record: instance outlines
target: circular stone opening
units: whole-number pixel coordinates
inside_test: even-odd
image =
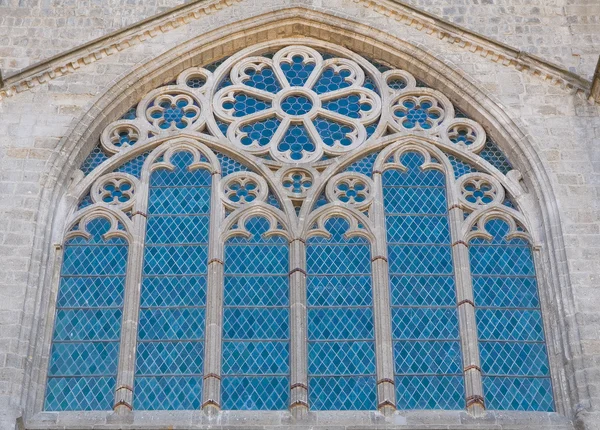
[[[281,108],[285,113],[289,115],[296,116],[303,115],[307,113],[311,110],[313,106],[312,101],[308,97],[301,95],[291,95],[284,98],[281,102]]]

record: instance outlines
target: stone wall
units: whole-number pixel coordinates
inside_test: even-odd
[[[288,6],[299,6],[345,18],[386,32],[423,50],[458,72],[468,84],[481,89],[524,134],[521,151],[538,162],[549,181],[541,184],[532,183],[533,173],[511,159],[522,171],[530,193],[541,187],[554,196],[560,225],[552,226],[555,237],[545,238],[565,259],[552,268],[560,282],[560,290],[543,293],[565,315],[545,315],[554,323],[568,320],[568,338],[553,340],[567,353],[550,359],[574,367],[567,390],[576,391],[581,404],[573,405],[569,415],[579,409],[589,429],[600,428],[600,390],[600,285],[600,106],[591,104],[573,92],[430,35],[418,28],[400,23],[368,4],[345,0],[318,1],[298,0],[241,0],[144,41],[44,84],[0,101],[0,258],[0,325],[0,427],[9,429],[30,402],[31,393],[38,389],[36,362],[40,351],[34,343],[42,330],[48,306],[48,277],[53,268],[52,244],[60,241],[52,222],[62,194],[66,192],[69,176],[96,143],[92,139],[72,148],[65,146],[66,139],[80,123],[99,116],[113,120],[142,95],[133,93],[115,112],[99,113],[93,105],[130,73],[144,74],[141,66],[152,67],[160,55],[181,50],[181,44],[229,24]],[[496,15],[506,19],[497,25],[497,34],[522,43],[519,47],[524,50],[547,47],[550,60],[556,60],[554,46],[564,46],[568,52],[558,52],[563,64],[589,76],[592,70],[592,59],[574,63],[571,51],[597,46],[599,34],[588,11],[598,14],[595,0],[579,0],[580,7],[557,0],[533,1],[504,13],[489,12],[479,19],[465,17],[465,24],[489,32]],[[13,28],[23,29],[42,26],[44,1],[20,7],[28,2],[5,1],[0,6],[0,26],[13,25],[10,36],[0,37],[0,57],[8,57],[9,65],[2,65],[3,71],[15,70],[103,33],[105,22],[112,30],[171,5],[166,2],[115,2],[106,7],[91,6],[94,16],[64,21],[74,32],[65,32],[59,47],[53,50],[53,31],[35,30],[27,40],[13,35]],[[554,33],[561,42],[540,43],[516,32],[519,15],[534,7],[540,7],[540,29],[562,22]],[[463,14],[461,0],[454,0],[454,10],[431,9],[451,18]],[[81,2],[61,3],[66,17],[75,10],[86,11]],[[476,10],[500,10],[501,5],[483,0]],[[588,25],[588,35],[571,35],[578,26]],[[47,25],[54,27],[64,15],[58,13]],[[416,76],[436,87],[436,79],[426,76]],[[126,19],[118,18],[122,5],[128,13]],[[564,14],[568,10],[576,18],[574,24]],[[519,151],[504,147],[510,157]],[[124,92],[123,88],[113,88],[112,93]],[[530,32],[541,35],[531,24]],[[563,19],[553,15],[563,10]],[[17,17],[19,10],[28,17]]]

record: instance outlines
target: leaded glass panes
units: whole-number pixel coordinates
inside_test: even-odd
[[[382,175],[384,204],[386,220],[392,313],[392,333],[396,375],[397,405],[398,409],[464,409],[464,388],[454,279],[451,250],[451,240],[447,212],[445,181],[443,173],[434,169],[420,170],[425,159],[418,153],[404,153],[400,161],[407,167],[407,171],[387,170]]]
[[[376,408],[375,378],[375,351],[371,280],[370,246],[366,240],[359,238],[348,238],[344,235],[349,226],[346,220],[333,217],[324,224],[332,237],[328,239],[318,237],[310,238],[307,244],[307,288],[309,403],[312,410],[367,410]]]
[[[189,169],[193,159],[189,152],[178,152],[170,158],[176,170],[158,169],[152,173],[150,183],[139,319],[134,391],[134,409],[196,409],[200,408],[203,367],[208,239],[211,187],[211,173],[204,169]]]
[[[58,296],[54,332],[48,374],[45,404],[45,410],[111,410],[113,406],[119,351],[119,346],[128,246],[124,239],[116,237],[107,240],[103,235],[110,229],[110,222],[102,217],[88,222],[87,229],[91,236],[89,241],[82,237],[76,237],[65,244],[64,257]]]
[[[264,233],[269,229],[269,221],[263,218],[252,218],[244,224],[252,236],[248,238],[234,237],[225,245],[223,330],[222,381],[221,405],[223,409],[244,410],[286,410],[289,403],[290,345],[288,275],[288,244],[285,238],[277,236],[265,237]]]
[[[485,400],[487,409],[550,411],[554,410],[552,387],[540,308],[531,247],[522,239],[508,240],[509,226],[504,220],[492,219],[486,223],[485,228],[493,237],[489,241],[482,238],[472,239],[470,246],[470,260],[476,309],[476,315]]]

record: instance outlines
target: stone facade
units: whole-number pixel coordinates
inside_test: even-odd
[[[465,25],[516,47],[512,50],[392,1],[342,0],[326,1],[282,0],[273,1],[229,0],[192,2],[171,13],[98,42],[93,53],[75,52],[54,60],[51,73],[42,68],[33,81],[26,72],[13,79],[9,74],[99,35],[176,4],[165,1],[152,5],[127,3],[129,14],[121,14],[121,1],[105,7],[66,6],[55,10],[56,18],[42,18],[49,6],[42,3],[25,8],[0,2],[4,38],[0,39],[8,64],[1,65],[8,91],[0,92],[0,202],[2,209],[0,287],[0,398],[1,428],[82,428],[93,424],[107,428],[148,428],[159,425],[156,417],[136,416],[133,423],[99,413],[83,414],[79,422],[64,422],[51,413],[37,413],[35,406],[44,347],[39,341],[46,327],[56,255],[54,245],[62,241],[64,215],[71,210],[70,184],[76,179],[78,166],[96,144],[102,130],[151,89],[171,80],[187,67],[205,64],[264,40],[286,37],[309,37],[335,43],[406,70],[449,97],[453,103],[483,125],[521,173],[532,220],[538,221],[536,236],[546,280],[541,291],[554,356],[549,360],[561,369],[555,383],[564,397],[557,414],[497,413],[475,419],[464,413],[413,413],[386,417],[373,412],[352,417],[321,413],[296,422],[307,427],[384,426],[440,428],[600,428],[600,316],[600,296],[597,285],[600,278],[600,108],[586,99],[600,32],[594,18],[599,13],[593,0],[523,5],[516,1],[468,7]],[[184,428],[198,428],[205,425],[282,427],[292,422],[284,413],[264,414],[260,417],[225,412],[210,418],[199,412],[179,416],[176,423],[166,418],[163,424],[176,424]],[[460,24],[465,5],[457,4],[430,10]],[[77,9],[98,12],[97,21],[68,20]],[[52,27],[63,24],[74,29],[54,44]],[[518,55],[519,49],[559,63],[559,67]],[[519,24],[521,15],[536,39]],[[417,7],[432,7],[415,0]]]

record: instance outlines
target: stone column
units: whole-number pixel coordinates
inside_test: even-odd
[[[220,409],[221,369],[222,351],[223,294],[224,286],[224,245],[222,241],[221,226],[224,216],[224,212],[219,195],[221,175],[217,172],[212,174],[212,183],[209,240],[207,275],[207,290],[205,320],[204,374],[202,408],[206,413],[211,414],[217,413]]]
[[[375,193],[372,210],[375,228],[375,239],[371,246],[372,256],[371,260],[373,301],[376,351],[378,410],[387,416],[396,410],[396,400],[393,351],[390,298],[387,251],[387,241],[385,217],[382,194],[382,185],[381,172],[376,171],[372,174],[375,185]]]
[[[464,218],[462,209],[454,204],[449,210],[449,217],[452,239],[452,253],[455,271],[455,277],[461,345],[463,360],[467,412],[476,417],[482,415],[485,410],[479,352],[478,347],[478,339],[475,315],[475,309],[471,276],[468,245],[460,238],[461,225]]]
[[[294,418],[303,418],[308,412],[309,405],[308,401],[307,340],[307,307],[306,266],[306,245],[303,239],[296,238],[290,242],[289,251],[289,260],[290,322],[290,410]]]

